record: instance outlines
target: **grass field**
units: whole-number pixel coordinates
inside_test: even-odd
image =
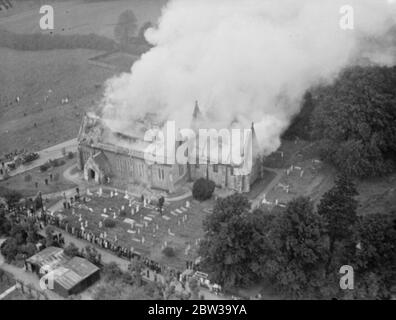
[[[23,197],[30,196],[34,196],[40,191],[44,194],[53,193],[73,188],[76,185],[67,180],[63,176],[63,172],[69,167],[75,163],[75,158],[71,159],[64,158],[65,163],[57,167],[50,167],[46,172],[41,172],[39,167],[18,175],[11,177],[6,180],[0,181],[0,187],[16,190],[22,193]],[[48,185],[45,185],[45,179],[48,179]],[[50,180],[50,173],[53,177],[53,181]],[[34,186],[36,181],[38,183],[38,187]],[[52,203],[47,203],[48,208]],[[25,177],[31,177],[28,179]]]
[[[49,0],[42,4],[48,4],[53,6],[54,10],[54,33],[61,34],[85,34],[94,33],[108,37],[113,39],[114,33],[114,27],[118,20],[119,15],[124,11],[129,9],[133,11],[138,21],[139,26],[148,21],[155,23],[160,15],[162,7],[166,4],[167,0],[131,0],[109,1],[85,2],[81,0],[71,1],[58,1],[54,2]],[[23,10],[18,10],[18,4],[13,15],[11,10],[6,16],[1,18],[0,23],[0,27],[4,27],[11,31],[19,33],[28,33],[41,32],[39,21],[41,16],[39,13],[39,3],[30,5],[25,4]]]
[[[25,149],[35,151],[66,140],[76,137],[84,111],[96,108],[103,94],[103,82],[121,71],[129,70],[135,58],[119,55],[111,56],[107,62],[118,66],[113,70],[100,67],[88,63],[88,59],[105,52],[79,49],[42,51],[16,51],[0,47],[0,85],[2,89],[0,93],[0,155],[18,149]],[[120,13],[128,9],[133,10],[140,24],[150,21],[155,22],[158,18],[165,0],[133,0],[86,2],[82,0],[48,2],[44,3],[53,5],[55,14],[55,33],[66,34],[85,34],[94,33],[112,38],[114,27]],[[33,33],[39,31],[38,3],[33,1],[25,3],[16,3],[15,8],[0,15],[0,27],[18,33]],[[71,101],[67,104],[61,104],[61,100],[67,97]],[[16,97],[20,97],[19,105],[15,101]]]
[[[102,95],[102,84],[108,78],[115,74],[109,70],[90,65],[87,61],[89,57],[96,55],[98,51],[86,50],[58,50],[38,52],[23,52],[0,48],[0,58],[2,67],[0,71],[0,85],[2,89],[0,96],[0,150],[2,154],[17,149],[38,150],[69,139],[76,138],[81,121],[84,112],[96,106]],[[61,104],[61,99],[67,97],[71,100],[68,104]],[[20,96],[20,104],[15,103],[16,96]],[[47,103],[43,100],[48,96]]]

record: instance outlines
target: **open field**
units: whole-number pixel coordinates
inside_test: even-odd
[[[0,85],[2,89],[0,97],[0,149],[2,154],[18,149],[38,150],[77,136],[83,113],[96,105],[102,96],[102,85],[105,80],[114,75],[112,71],[90,65],[87,61],[89,57],[96,55],[98,51],[86,50],[60,50],[33,52],[23,52],[0,48],[0,58],[2,65],[0,72]],[[61,105],[61,99],[69,98],[69,103]],[[17,96],[21,97],[18,105],[15,101]]]
[[[73,208],[60,211],[65,217],[68,224],[77,228],[81,227],[82,222],[85,228],[85,221],[88,221],[86,230],[98,236],[106,231],[108,241],[115,242],[122,247],[129,248],[133,247],[135,251],[161,264],[184,270],[186,260],[194,260],[197,256],[197,240],[203,238],[202,222],[213,202],[198,203],[189,199],[191,207],[186,209],[186,200],[178,201],[165,204],[165,208],[162,215],[156,210],[156,206],[148,204],[145,208],[140,199],[131,198],[126,200],[123,193],[110,197],[110,191],[103,191],[102,197],[96,192],[87,196],[87,203],[75,203]],[[165,245],[165,241],[167,247],[174,248],[175,257],[167,257],[161,252]],[[107,218],[113,220],[117,224],[113,227],[105,227],[104,222]],[[102,228],[98,225],[102,221]],[[185,250],[189,246],[191,250]],[[124,215],[120,211],[125,211]]]
[[[136,57],[119,54],[109,56],[105,62],[117,66],[113,69],[104,68],[88,63],[89,59],[103,53],[102,51],[79,49],[39,51],[16,51],[0,47],[0,85],[2,89],[0,96],[0,153],[4,154],[14,150],[23,148],[33,151],[76,137],[84,112],[97,107],[103,93],[103,82],[121,71],[128,71]],[[82,0],[75,1],[49,1],[44,3],[54,5],[55,17],[55,33],[64,34],[86,34],[93,33],[112,38],[114,27],[120,13],[132,8],[140,25],[148,21],[155,22],[158,18],[162,7],[167,1],[161,0],[133,0],[86,2]],[[39,32],[39,23],[38,2],[16,3],[13,9],[1,13],[0,27],[16,33],[32,33]],[[61,104],[61,99],[69,98],[69,103]],[[20,97],[20,102],[16,103],[16,97]]]
[[[85,2],[81,0],[74,1],[46,1],[45,4],[53,5],[54,13],[55,34],[84,34],[95,33],[110,38],[114,38],[114,27],[118,20],[119,15],[124,11],[129,9],[133,11],[138,21],[139,26],[148,21],[155,23],[159,17],[162,7],[166,4],[167,0],[131,0],[109,1]],[[26,4],[23,9],[18,10],[16,5],[15,14],[10,10],[7,15],[0,20],[0,27],[4,27],[11,31],[19,33],[29,33],[42,32],[39,25],[39,20],[41,16],[39,13],[39,4],[29,6]]]
[[[59,160],[64,160],[64,164],[56,167],[50,167],[46,172],[41,172],[39,167],[18,175],[11,177],[6,180],[0,181],[0,188],[4,188],[16,190],[22,193],[23,196],[34,196],[40,191],[44,194],[57,192],[69,189],[75,187],[76,185],[63,177],[63,172],[69,167],[74,164],[76,160],[75,158],[71,159],[64,158]],[[48,185],[45,184],[45,179],[48,179]],[[37,189],[36,187],[35,182],[39,183]],[[50,179],[50,175],[52,175],[52,180]]]

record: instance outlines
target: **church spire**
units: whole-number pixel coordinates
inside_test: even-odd
[[[257,154],[257,153],[259,149],[259,145],[255,131],[254,127],[254,123],[253,121],[251,125],[252,141],[253,155]]]
[[[195,104],[195,105],[193,113],[193,120],[196,120],[201,117],[201,112],[199,108],[198,102],[196,99]]]

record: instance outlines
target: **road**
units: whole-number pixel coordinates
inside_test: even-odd
[[[61,143],[42,150],[38,152],[39,158],[26,165],[19,165],[16,169],[9,172],[9,176],[14,176],[35,168],[40,166],[44,164],[49,160],[60,158],[64,156],[63,152],[66,151],[66,153],[70,152],[76,152],[77,150],[78,143],[76,138],[69,140]]]

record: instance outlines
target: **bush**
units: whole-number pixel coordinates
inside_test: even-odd
[[[80,251],[78,247],[75,244],[71,242],[69,245],[64,248],[64,252],[67,256],[71,257],[80,256]]]
[[[121,210],[120,213],[121,218],[122,217],[126,217],[127,213],[126,210]]]
[[[32,179],[31,175],[29,174],[28,174],[24,176],[24,181],[26,182],[30,182]]]
[[[165,247],[162,252],[166,257],[171,258],[175,256],[175,252],[173,248],[171,247]]]
[[[110,218],[104,220],[104,226],[108,228],[114,228],[116,225],[116,221],[112,219],[108,219]]]
[[[194,182],[192,192],[194,199],[201,201],[203,201],[211,198],[213,193],[215,189],[215,183],[212,181],[207,179],[201,178]]]
[[[51,160],[49,161],[50,165],[54,167],[57,167],[61,166],[65,164],[65,161],[61,159],[54,159],[56,160]]]
[[[47,171],[50,167],[51,166],[47,163],[44,164],[40,166],[40,171],[43,172]]]
[[[67,155],[68,159],[73,159],[74,157],[73,151],[72,153],[71,151],[67,153],[69,154]]]

